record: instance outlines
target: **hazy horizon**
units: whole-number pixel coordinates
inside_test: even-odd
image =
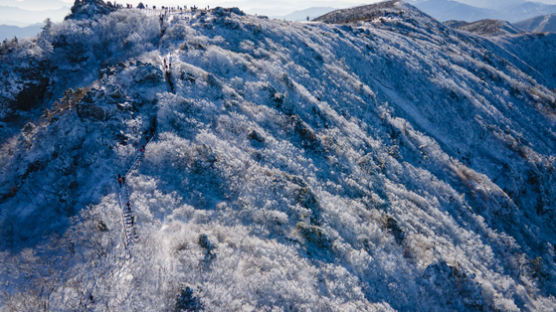
[[[149,6],[175,6],[182,5],[202,7],[210,6],[237,7],[249,14],[266,15],[272,17],[276,17],[285,16],[294,12],[317,7],[329,7],[338,9],[379,2],[382,0],[372,0],[368,1],[354,0],[342,0],[338,1],[326,0],[314,0],[298,1],[288,0],[266,1],[265,2],[250,0],[192,0],[188,1],[180,0],[151,0],[147,1],[135,0],[116,0],[115,3],[122,4],[129,3],[135,6],[141,2]],[[4,10],[4,14],[0,14],[0,25],[10,25],[23,27],[43,22],[47,17],[56,22],[61,21],[68,12],[74,1],[72,0],[0,0],[0,7],[11,7],[11,10]],[[478,7],[490,7],[497,5],[511,3],[527,2],[526,0],[492,1],[485,5],[483,1],[473,0],[454,0],[461,3]],[[556,4],[556,0],[536,0],[530,2],[535,2],[547,4]],[[409,3],[415,3],[415,0],[405,0]]]

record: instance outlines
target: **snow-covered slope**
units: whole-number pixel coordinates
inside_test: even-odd
[[[517,52],[487,38],[453,30],[402,2],[395,2],[333,13],[332,19],[346,24],[294,23],[248,16],[236,9],[164,15],[148,10],[84,10],[101,13],[89,18],[70,19],[47,28],[36,40],[4,43],[0,48],[0,139],[0,305],[7,311],[65,310],[94,311],[162,311],[196,307],[211,311],[390,311],[394,310],[435,311],[455,310],[550,311],[556,309],[555,228],[555,93],[524,69],[529,68]],[[121,198],[128,198],[139,240],[126,240]],[[128,172],[125,193],[115,177]]]
[[[538,34],[525,34],[506,36],[500,36],[493,39],[498,45],[503,47],[510,53],[514,55],[518,55],[523,62],[520,67],[522,71],[535,78],[535,79],[554,91],[556,88],[556,58],[554,57],[556,49],[556,33],[540,33]]]
[[[551,14],[539,16],[526,20],[516,23],[515,25],[522,29],[532,32],[551,32],[556,33],[556,13]]]

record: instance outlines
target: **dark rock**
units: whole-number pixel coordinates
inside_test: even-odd
[[[37,107],[41,103],[44,98],[49,82],[48,78],[41,78],[41,79],[25,83],[23,90],[18,93],[14,101],[10,103],[9,107],[16,110],[21,110],[28,111],[32,109]]]
[[[78,183],[77,181],[72,181],[69,185],[69,189],[71,189],[72,190],[77,188],[79,184]]]
[[[199,237],[199,245],[206,250],[210,252],[211,251],[215,248],[214,247],[213,245],[206,234],[201,234]]]
[[[316,248],[323,256],[327,257],[331,257],[332,247],[332,242],[330,238],[324,233],[321,227],[316,226],[307,224],[303,222],[299,222],[296,226],[297,228],[305,239],[309,247]]]
[[[259,133],[255,130],[253,130],[248,134],[248,138],[251,140],[253,140],[259,143],[263,143],[265,142],[265,138]]]
[[[101,220],[97,223],[97,227],[99,231],[104,232],[108,231],[108,228],[106,224]]]
[[[320,224],[321,214],[321,207],[316,197],[309,187],[302,187],[295,191],[295,199],[298,204],[305,208],[309,209],[311,212],[310,220],[311,224],[318,225]]]
[[[204,260],[203,258],[204,265],[209,265],[211,262],[216,256],[213,251],[214,251],[215,247],[213,243],[211,242],[206,234],[201,234],[199,237],[199,244],[205,251]]]
[[[26,171],[26,175],[31,174],[29,173],[35,172],[41,170],[45,168],[45,164],[39,160],[33,161],[35,162],[30,163]]]
[[[104,121],[108,119],[108,114],[100,107],[93,104],[86,103],[80,102],[77,106],[77,115],[82,119],[91,119],[99,121]]]
[[[401,229],[395,219],[389,216],[388,215],[386,222],[386,226],[391,232],[394,236],[395,239],[398,244],[401,244],[405,238],[405,234]]]
[[[301,145],[305,148],[310,149],[315,152],[323,152],[324,150],[320,141],[314,130],[305,122],[299,118],[296,114],[291,117],[291,121],[293,122],[295,132],[298,134],[301,139]]]
[[[137,68],[133,75],[133,78],[136,83],[160,83],[163,79],[163,75],[162,71],[151,64],[147,64]]]

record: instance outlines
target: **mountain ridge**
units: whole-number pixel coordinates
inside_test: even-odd
[[[501,36],[514,35],[518,34],[523,33],[523,30],[506,21],[486,19],[470,23],[462,21],[448,21],[443,23],[451,27],[481,35],[492,36]]]

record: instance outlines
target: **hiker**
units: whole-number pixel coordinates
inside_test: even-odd
[[[163,59],[164,68],[166,68],[167,70],[168,66],[167,68],[166,58]]]
[[[134,218],[132,215],[131,220],[131,224],[133,227],[134,223]]]
[[[122,179],[120,174],[118,174],[118,181],[120,188],[122,185]]]
[[[145,149],[145,148],[144,144],[140,149],[140,152],[143,153],[144,153]]]
[[[123,176],[122,179],[122,184],[125,184],[126,180],[125,176]]]
[[[130,211],[131,211],[130,203],[128,200],[126,204],[129,212]]]

